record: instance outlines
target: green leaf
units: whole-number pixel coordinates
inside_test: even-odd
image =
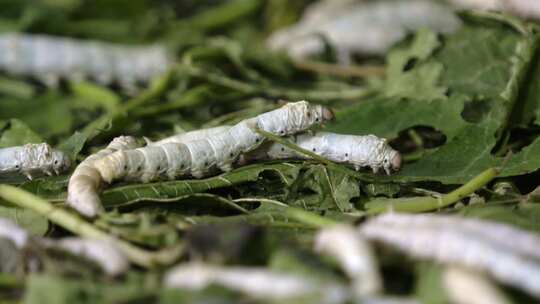
[[[119,187],[107,190],[103,193],[102,198],[105,206],[109,207],[130,204],[140,201],[149,201],[172,200],[191,194],[196,193],[205,192],[209,190],[229,187],[249,182],[257,181],[262,174],[274,174],[280,178],[285,185],[290,185],[297,177],[300,170],[300,166],[287,163],[279,164],[259,164],[242,167],[233,171],[210,178],[198,180],[181,180],[149,184],[131,185]]]
[[[323,165],[314,165],[301,175],[298,182],[294,187],[296,193],[293,194],[294,200],[293,205],[304,208],[308,210],[339,210],[343,212],[350,211],[353,207],[350,200],[360,196],[359,184],[357,180],[349,175],[339,171],[333,170]]]
[[[26,125],[25,123],[17,119],[11,119],[9,129],[5,131],[0,138],[0,147],[7,147],[24,145],[28,143],[42,143],[43,139]]]
[[[448,303],[448,299],[445,293],[442,283],[442,266],[432,263],[426,262],[422,262],[416,265],[416,273],[418,277],[416,282],[415,293],[419,301],[423,303],[443,304]]]
[[[119,105],[120,101],[120,97],[112,91],[107,88],[83,81],[81,82],[71,83],[71,88],[75,96],[79,98],[77,100],[79,105],[92,110],[101,107],[110,112],[114,111]]]
[[[9,207],[0,205],[0,217],[7,218],[12,220],[18,225],[33,235],[42,236],[47,232],[49,226],[48,221],[46,218],[29,209],[23,209],[16,207]]]
[[[443,64],[436,62],[424,62],[440,45],[437,34],[427,29],[423,29],[418,32],[409,47],[399,47],[393,50],[388,54],[387,63],[387,80],[384,89],[385,96],[394,97],[411,98],[417,100],[427,100],[446,99],[445,93],[447,88],[443,86],[439,86],[440,79],[443,69]],[[413,65],[417,68],[411,69],[408,65]]]
[[[380,180],[412,181],[433,180],[445,183],[463,183],[488,167],[501,164],[503,159],[492,156],[491,151],[495,146],[501,134],[500,130],[506,125],[531,61],[534,57],[538,38],[534,31],[528,31],[524,24],[495,15],[483,17],[473,15],[466,19],[463,29],[445,38],[441,47],[422,64],[415,66],[410,72],[421,69],[423,64],[434,63],[441,64],[444,68],[440,76],[440,84],[449,90],[447,99],[426,100],[409,96],[386,98],[375,98],[369,101],[339,112],[337,116],[338,122],[330,128],[337,132],[360,134],[373,133],[380,136],[393,138],[401,131],[414,126],[429,126],[444,133],[447,142],[432,153],[411,164],[406,164],[398,175]],[[520,161],[525,157],[526,169],[533,170],[539,167],[528,161],[528,157],[517,154],[509,163],[502,175],[522,174],[528,171],[523,168],[517,170]],[[485,108],[481,115],[468,113],[467,103],[482,101]],[[466,121],[463,117],[480,117],[479,121]],[[421,83],[426,79],[418,78]]]
[[[57,148],[61,150],[67,154],[73,162],[77,159],[76,158],[84,146],[85,143],[87,139],[86,135],[77,131],[71,136],[62,142],[61,143]]]

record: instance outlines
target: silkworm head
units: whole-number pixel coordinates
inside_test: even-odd
[[[386,173],[389,175],[393,172],[394,172],[398,171],[401,167],[402,158],[399,152],[394,150],[388,146],[386,146],[385,149],[385,153],[383,161],[383,167]]]
[[[62,172],[66,171],[70,168],[71,164],[71,160],[70,159],[66,154],[61,151],[53,151],[52,156],[52,167],[56,174],[60,174]]]

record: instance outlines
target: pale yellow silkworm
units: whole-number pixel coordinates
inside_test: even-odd
[[[114,152],[124,150],[136,148],[138,145],[136,141],[133,137],[125,136],[121,136],[116,138],[104,149],[96,153],[91,155],[78,165],[70,178],[68,185],[68,195],[66,203],[81,214],[88,217],[95,217],[102,209],[98,193],[102,183],[102,178],[99,171],[94,167],[94,163],[98,160]]]

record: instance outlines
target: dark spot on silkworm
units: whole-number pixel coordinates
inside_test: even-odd
[[[348,157],[349,156],[348,153],[345,153],[345,157]]]
[[[234,157],[234,153],[231,152],[230,155],[231,158]]]
[[[319,122],[319,118],[318,117],[314,120],[317,122]]]
[[[141,165],[140,167],[139,165],[137,168],[137,171],[141,171],[142,169]]]
[[[15,169],[19,169],[21,167],[19,165],[15,165]]]
[[[56,166],[58,164],[58,160],[55,160],[54,163]]]
[[[258,143],[260,139],[258,137],[257,139],[256,137],[255,142]]]
[[[316,148],[313,148],[312,151],[315,152],[316,152]]]
[[[279,133],[282,135],[286,134],[285,133],[284,129],[283,131],[282,129]]]
[[[126,165],[124,165],[124,170],[127,170],[128,168],[128,166]]]
[[[206,162],[205,161],[204,166],[208,166],[208,162]]]
[[[311,117],[311,113],[309,111],[307,114],[308,119],[309,118]]]
[[[184,164],[181,164],[180,167],[180,169],[183,169],[184,168]]]
[[[285,149],[283,146],[281,149],[282,152],[286,150]]]
[[[162,168],[159,166],[155,169],[158,171]]]

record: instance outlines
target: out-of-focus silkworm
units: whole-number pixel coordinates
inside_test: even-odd
[[[345,287],[340,285],[326,282],[319,282],[295,275],[269,270],[264,268],[232,267],[222,267],[196,263],[191,263],[187,264],[182,264],[173,268],[165,275],[164,282],[165,286],[170,287],[182,288],[196,290],[200,290],[215,284],[220,285],[233,290],[239,291],[250,297],[274,301],[292,301],[296,299],[305,298],[316,300],[317,303],[342,303],[349,297],[348,292]]]
[[[12,221],[8,219],[4,218],[0,218],[0,238],[8,239],[13,242],[18,249],[25,247],[28,243],[30,238],[28,233],[23,229]]]
[[[352,286],[353,292],[358,298],[363,299],[369,296],[373,296],[382,292],[382,279],[378,270],[377,262],[374,255],[370,244],[363,238],[359,236],[357,230],[351,226],[341,225],[320,230],[317,234],[314,246],[316,251],[322,253],[327,254],[335,258],[352,281]]]
[[[46,143],[41,143],[39,144],[28,144],[21,146],[10,147],[4,148],[0,148],[0,175],[22,174],[31,180],[35,175],[47,174],[45,175],[59,174],[69,169],[71,162],[68,156],[61,151],[52,148]]]
[[[540,298],[540,260],[530,253],[527,248],[531,248],[537,243],[534,234],[479,219],[461,219],[456,217],[430,214],[420,215],[390,214],[375,217],[360,227],[360,233],[370,240],[380,242],[400,250],[414,257],[432,259],[445,264],[456,264],[477,271],[484,272],[501,282],[523,290],[536,297]],[[503,244],[497,235],[503,235],[507,237],[506,242],[510,242],[510,246]],[[476,228],[470,230],[471,225]],[[485,231],[479,232],[482,227]]]
[[[13,33],[0,34],[0,69],[10,74],[33,77],[51,86],[56,86],[60,78],[63,78],[76,81],[85,78],[90,78],[102,84],[108,85],[116,81],[121,86],[128,91],[134,91],[138,83],[142,82],[147,83],[153,78],[165,72],[171,65],[171,60],[165,49],[160,46],[135,46],[119,45],[108,43],[51,36]]]
[[[449,0],[450,2],[458,7],[468,9],[476,9],[489,11],[490,10],[507,12],[513,14],[523,17],[528,18],[536,19],[540,19],[540,1],[534,0]]]
[[[48,238],[32,237],[22,228],[9,219],[4,218],[0,218],[0,238],[10,239],[20,251],[31,244],[39,247],[65,251],[77,256],[93,261],[107,274],[113,276],[119,275],[127,271],[129,264],[127,257],[119,250],[114,242],[105,240],[90,239],[86,239],[74,237],[70,237],[56,240]]]
[[[114,276],[120,275],[126,272],[130,266],[127,258],[121,250],[116,245],[113,241],[93,239],[86,239],[74,237],[68,237],[57,240],[47,239],[47,241],[42,243],[47,247],[62,250],[71,254],[87,259],[96,263],[107,275]]]
[[[98,194],[102,182],[99,171],[94,166],[94,162],[110,154],[120,150],[132,149],[139,146],[135,138],[128,136],[121,136],[116,138],[104,149],[96,153],[91,155],[78,165],[71,176],[68,185],[68,195],[66,203],[81,214],[88,217],[94,217],[100,212],[102,208]]]
[[[304,59],[309,56],[322,53],[325,48],[325,40],[337,50],[338,60],[342,63],[350,62],[351,55],[355,53],[383,55],[395,43],[404,38],[408,32],[427,27],[440,32],[451,32],[459,27],[460,22],[450,7],[433,1],[424,0],[394,1],[390,0],[382,1],[345,1],[327,0],[316,3],[307,9],[300,22],[290,27],[272,34],[267,43],[273,50],[284,50],[294,59]]]
[[[450,265],[443,270],[442,280],[445,291],[451,303],[460,304],[508,304],[510,303],[498,287],[483,274],[475,271],[458,266]]]

